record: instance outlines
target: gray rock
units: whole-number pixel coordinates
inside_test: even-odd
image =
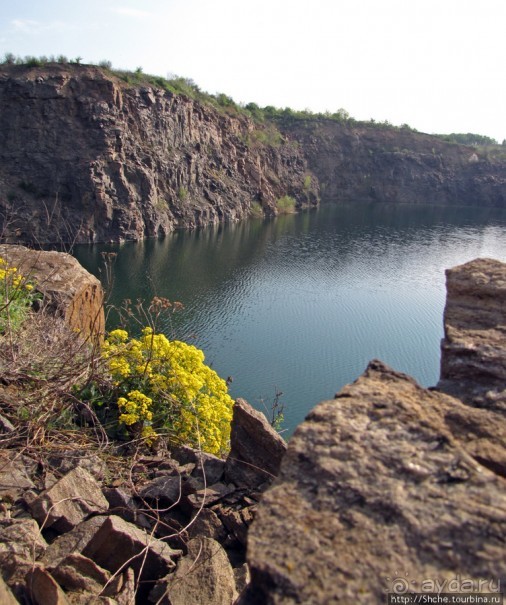
[[[462,399],[471,405],[506,412],[506,264],[493,259],[477,259],[446,271],[447,285],[447,298],[444,316],[445,335],[441,345],[441,376],[437,388]]]
[[[10,420],[4,416],[0,414],[0,433],[11,433],[15,431],[15,427],[14,426]]]
[[[232,605],[237,597],[234,574],[226,553],[219,543],[211,539],[205,538],[194,538],[188,544],[188,554],[179,561],[176,571],[158,584],[150,595],[150,601],[165,605]]]
[[[141,490],[140,495],[142,498],[157,503],[157,506],[163,507],[172,505],[180,501],[182,495],[183,483],[182,477],[179,475],[163,475],[153,480],[149,483]]]
[[[72,554],[80,554],[105,521],[105,517],[101,516],[95,516],[81,523],[70,531],[60,536],[49,545],[43,554],[39,559],[40,563],[48,568],[57,566],[68,556]]]
[[[211,485],[219,482],[222,478],[225,468],[225,461],[211,454],[204,452],[197,452],[195,469],[193,470],[192,475],[201,478],[205,477],[206,485]]]
[[[48,459],[49,465],[61,475],[65,475],[75,468],[79,467],[84,469],[90,473],[93,477],[99,481],[103,480],[107,472],[107,465],[98,455],[80,450],[71,451],[52,454]]]
[[[281,460],[286,450],[286,443],[270,425],[262,413],[253,409],[244,399],[239,399],[234,403],[231,431],[231,450],[226,462],[225,477],[227,482],[232,482],[239,486],[244,485],[253,488],[270,481],[277,476]]]
[[[100,486],[90,473],[83,468],[77,467],[71,471],[31,503],[31,512],[40,525],[46,528],[52,527],[60,532],[68,531],[77,525],[92,513],[100,513],[108,510],[108,503],[102,493]]]
[[[13,502],[20,498],[26,490],[35,489],[35,485],[29,475],[30,462],[24,456],[15,456],[8,452],[2,452],[0,455],[0,497],[4,500],[9,500]]]
[[[240,601],[241,605],[262,604],[381,603],[387,590],[391,591],[397,574],[414,589],[427,579],[445,581],[459,577],[474,580],[486,578],[505,583],[504,546],[506,539],[506,488],[504,480],[476,462],[452,434],[438,410],[463,404],[445,395],[423,389],[407,376],[393,371],[379,362],[372,362],[363,376],[340,392],[336,400],[321,403],[311,412],[292,437],[276,484],[264,494],[248,536],[248,559],[253,580]]]

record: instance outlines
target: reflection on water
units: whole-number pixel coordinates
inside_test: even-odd
[[[442,316],[445,298],[444,269],[475,258],[487,256],[506,261],[506,211],[487,209],[366,205],[354,206],[324,206],[318,210],[268,221],[255,221],[189,233],[180,231],[166,238],[116,246],[77,247],[75,254],[84,266],[96,274],[104,250],[119,251],[114,268],[115,279],[111,301],[151,299],[154,294],[181,301],[186,307],[164,327],[169,336],[191,341],[205,351],[207,360],[223,377],[232,376],[231,394],[244,397],[260,408],[259,399],[272,400],[276,387],[284,393],[286,427],[291,431],[318,401],[332,397],[337,390],[360,375],[371,358],[379,358],[398,370],[409,373],[425,386],[437,383],[439,368],[439,342],[442,335]]]

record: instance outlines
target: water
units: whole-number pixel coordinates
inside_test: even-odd
[[[224,377],[234,377],[230,389],[232,397],[243,397],[256,407],[269,409],[276,390],[283,391],[287,436],[318,401],[332,397],[342,386],[358,378],[371,358],[379,358],[397,370],[413,375],[424,387],[436,384],[439,374],[440,340],[443,334],[442,318],[445,300],[445,269],[478,257],[494,257],[506,262],[506,211],[495,209],[370,205],[347,206],[327,205],[318,210],[265,221],[258,220],[194,232],[178,232],[164,239],[112,246],[77,247],[75,254],[84,266],[96,274],[104,251],[117,251],[111,302],[117,303],[126,298],[150,300],[154,294],[183,302],[185,308],[163,325],[168,337],[189,341],[205,351],[207,361]]]

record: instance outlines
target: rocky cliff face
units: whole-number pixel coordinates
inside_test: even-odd
[[[155,88],[131,86],[95,67],[55,65],[41,69],[18,66],[4,66],[0,72],[0,202],[4,220],[4,233],[13,241],[59,242],[64,241],[84,242],[135,239],[164,234],[178,227],[193,227],[245,218],[253,210],[268,215],[276,213],[276,200],[286,194],[296,198],[299,205],[317,202],[316,180],[309,189],[303,186],[308,166],[300,148],[280,138],[270,144],[260,142],[256,125],[244,116],[232,115],[188,98]]]
[[[447,144],[436,138],[414,132],[356,124],[348,125],[322,119],[258,124],[231,108],[220,108],[151,86],[132,86],[107,72],[92,66],[50,65],[43,68],[4,65],[0,69],[0,206],[3,238],[10,242],[83,242],[133,240],[164,234],[176,228],[189,228],[242,219],[251,214],[276,215],[276,201],[287,194],[295,199],[299,207],[317,204],[320,194],[327,200],[363,199],[384,202],[458,204],[506,206],[506,161],[489,160],[472,148]]]
[[[498,593],[505,584],[504,545],[506,538],[506,425],[504,413],[504,360],[506,356],[506,307],[504,303],[506,264],[488,260],[477,260],[449,271],[441,388],[463,397],[463,401],[442,392],[421,388],[414,380],[374,360],[363,375],[336,395],[336,400],[320,403],[297,429],[282,461],[279,477],[264,496],[248,536],[248,558],[253,580],[240,600],[241,605],[265,604],[384,603],[386,593],[471,592]]]
[[[444,204],[501,207],[506,207],[506,160],[489,157],[471,147],[447,143],[436,137],[408,130],[357,124],[348,125],[329,120],[315,120],[289,120],[280,123],[280,128],[285,135],[299,142],[307,159],[309,167],[319,180],[322,200],[365,200],[379,202]]]

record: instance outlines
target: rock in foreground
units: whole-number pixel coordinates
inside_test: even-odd
[[[506,264],[492,259],[477,259],[446,271],[447,283],[447,301],[444,318],[445,336],[442,342],[441,377],[438,388],[456,396],[474,406],[500,410],[506,413]]]
[[[264,496],[249,534],[249,560],[252,576],[250,588],[240,601],[242,605],[258,604],[384,603],[385,592],[392,591],[394,578],[399,573],[412,591],[417,591],[424,579],[448,581],[458,575],[476,581],[483,579],[505,582],[504,547],[506,540],[506,482],[476,462],[452,435],[438,410],[449,406],[464,407],[462,403],[445,395],[423,389],[412,379],[377,362],[371,362],[364,375],[341,391],[335,400],[321,403],[310,414],[291,439],[277,482]]]

